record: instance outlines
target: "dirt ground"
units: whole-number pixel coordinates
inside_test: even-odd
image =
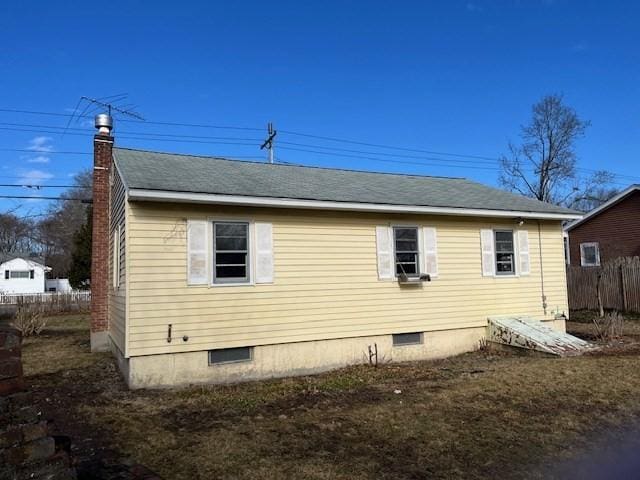
[[[89,354],[88,317],[79,315],[53,317],[41,336],[24,340],[24,370],[46,417],[54,420],[58,431],[73,437],[73,451],[79,461],[130,459],[145,465],[167,479],[287,479],[294,479],[566,478],[566,465],[597,448],[598,439],[607,437],[607,444],[615,443],[618,431],[636,425],[640,411],[640,329],[637,322],[629,322],[629,335],[593,354],[570,358],[541,358],[482,351],[438,361],[353,367],[322,375],[242,384],[157,391],[127,391],[109,354]],[[588,323],[570,323],[569,328],[586,338],[591,334]]]

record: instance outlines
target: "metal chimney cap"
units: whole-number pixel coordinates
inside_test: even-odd
[[[101,131],[110,131],[113,127],[113,120],[111,116],[107,114],[103,113],[95,116],[95,127]]]

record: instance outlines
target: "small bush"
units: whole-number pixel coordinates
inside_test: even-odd
[[[624,318],[618,311],[612,311],[607,313],[602,317],[593,316],[593,321],[596,331],[596,336],[602,340],[608,340],[621,337],[623,335],[624,325]]]
[[[39,335],[46,326],[47,319],[40,304],[21,303],[17,305],[15,317],[13,323],[16,328],[21,331],[22,335],[25,337],[35,335]]]

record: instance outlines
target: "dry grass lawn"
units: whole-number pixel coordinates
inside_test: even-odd
[[[131,457],[167,479],[228,478],[251,479],[294,479],[550,478],[558,463],[582,454],[594,445],[600,435],[634,423],[640,413],[640,350],[631,336],[622,347],[583,357],[556,359],[478,352],[438,361],[370,367],[353,367],[322,375],[225,386],[197,387],[172,391],[126,391],[109,354],[89,354],[87,316],[62,316],[53,318],[42,336],[24,341],[24,368],[46,415],[55,420],[57,429],[73,437],[76,456],[87,458],[95,455]],[[589,325],[575,324],[587,334]]]

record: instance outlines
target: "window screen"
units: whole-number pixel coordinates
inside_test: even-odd
[[[249,227],[248,223],[231,222],[215,222],[213,230],[214,232],[214,283],[240,283],[249,281]]]
[[[423,335],[420,331],[415,333],[410,333],[394,334],[392,335],[393,339],[393,346],[399,346],[407,345],[422,344],[423,342]]]
[[[419,275],[418,229],[410,227],[394,227],[394,241],[395,251],[396,275],[405,274],[409,276],[414,276]]]
[[[253,347],[240,347],[236,348],[231,348],[215,350],[209,350],[209,363],[214,364],[229,363],[236,362],[251,361],[253,357]]]
[[[514,238],[513,231],[494,231],[495,239],[496,267],[496,275],[506,275],[515,274],[515,261]]]

